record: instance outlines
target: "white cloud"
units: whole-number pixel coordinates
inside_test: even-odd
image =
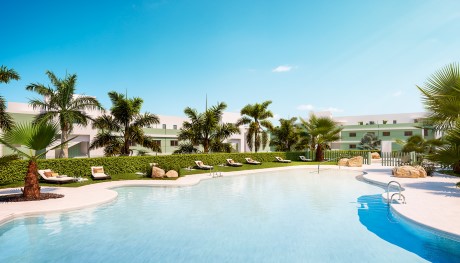
[[[332,107],[328,107],[330,108],[326,108],[322,109],[325,111],[329,111],[333,113],[334,112],[342,112],[345,110]]]
[[[314,106],[310,104],[304,104],[297,106],[298,111],[299,110],[306,111],[310,111],[314,109]]]
[[[278,73],[283,72],[287,72],[292,70],[293,68],[292,66],[286,65],[281,65],[272,70],[272,72]]]
[[[391,95],[394,97],[398,97],[402,95],[402,91],[398,91],[396,92],[395,92]]]

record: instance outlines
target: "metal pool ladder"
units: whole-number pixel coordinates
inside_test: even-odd
[[[387,203],[390,204],[391,204],[394,196],[397,195],[398,195],[398,199],[396,200],[401,201],[402,199],[402,204],[406,204],[405,196],[401,193],[401,186],[399,182],[395,181],[390,181],[387,185],[387,189],[386,194],[387,192]],[[390,187],[392,184],[396,184],[398,187],[398,193],[395,193],[391,195],[391,199],[389,195],[390,193]]]

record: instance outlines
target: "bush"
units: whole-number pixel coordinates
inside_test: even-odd
[[[51,169],[56,172],[70,176],[83,177],[91,175],[90,166],[104,166],[105,173],[112,174],[116,174],[142,172],[147,172],[147,174],[152,174],[148,163],[158,163],[159,167],[167,171],[172,169],[178,171],[180,176],[180,168],[195,166],[194,160],[200,160],[209,165],[217,165],[225,163],[227,158],[231,158],[238,162],[245,162],[244,158],[248,157],[263,162],[270,162],[275,160],[275,155],[286,159],[297,160],[299,155],[305,155],[304,152],[265,152],[261,153],[225,153],[203,154],[185,154],[173,155],[151,156],[134,156],[112,157],[84,158],[62,159],[42,159],[37,161],[39,169]],[[15,160],[4,164],[0,164],[0,184],[5,184],[23,181],[27,171],[28,161],[20,160]]]

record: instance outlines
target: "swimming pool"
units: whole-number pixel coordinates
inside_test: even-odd
[[[460,262],[460,243],[452,241],[400,223],[391,215],[380,197],[383,189],[356,180],[355,175],[348,171],[327,170],[318,175],[304,169],[219,178],[203,181],[198,185],[190,187],[127,187],[114,189],[120,194],[115,202],[103,206],[67,213],[52,214],[13,221],[0,227],[0,262],[256,262]]]

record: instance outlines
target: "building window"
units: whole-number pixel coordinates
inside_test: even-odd
[[[428,129],[423,129],[424,136],[428,136],[429,132],[428,133]]]
[[[350,132],[349,135],[349,137],[356,137],[356,133],[354,132]]]
[[[370,121],[369,123],[370,125],[374,125],[376,123],[374,121]]]
[[[173,129],[176,130],[177,130],[177,125],[173,125]]]
[[[387,120],[383,120],[382,122],[383,124],[387,124],[388,121]]]
[[[412,136],[413,134],[413,132],[411,131],[405,131],[404,134],[404,136]]]
[[[161,140],[154,140],[153,143],[160,147],[161,147]]]
[[[358,122],[359,125],[363,125],[363,122]]]
[[[414,123],[418,123],[418,119],[414,119]]]
[[[164,129],[166,129],[166,124],[163,124],[162,127]]]
[[[356,149],[356,144],[350,144],[349,147],[349,149]]]
[[[390,136],[390,132],[383,132],[383,134],[382,132],[383,136]]]
[[[178,140],[171,140],[170,142],[170,146],[178,146]]]
[[[397,120],[393,120],[393,124],[397,124]]]

